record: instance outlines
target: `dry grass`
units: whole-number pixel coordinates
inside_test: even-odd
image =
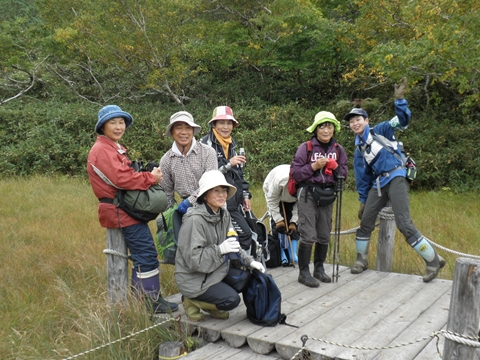
[[[102,252],[106,243],[106,232],[97,221],[97,202],[87,182],[79,179],[35,177],[27,179],[3,179],[0,183],[0,257],[2,279],[0,283],[0,306],[2,318],[0,329],[0,359],[59,359],[74,355],[148,327],[152,324],[142,305],[132,299],[125,310],[107,307],[106,290],[106,258]],[[455,195],[449,192],[412,194],[412,212],[415,225],[430,239],[446,247],[462,252],[478,255],[478,232],[480,225],[479,194]],[[178,338],[176,331],[168,331],[160,327],[130,339],[81,357],[85,359],[152,359],[156,357],[159,342]],[[424,263],[397,233],[394,258],[394,271],[412,274],[423,274]],[[358,227],[356,216],[358,208],[357,195],[352,192],[345,192],[343,197],[342,230]],[[341,236],[341,264],[351,266],[355,258],[354,234]],[[162,265],[162,285],[164,296],[177,292],[172,265]],[[253,191],[253,208],[256,216],[261,217],[265,211],[265,201],[261,189],[256,187]],[[456,256],[440,253],[449,261],[446,268],[439,276],[451,280]],[[369,263],[375,264],[376,248],[373,240]],[[155,231],[155,223],[151,222],[151,230]]]

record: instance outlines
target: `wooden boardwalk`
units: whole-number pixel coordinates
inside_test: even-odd
[[[195,323],[182,316],[182,322],[186,331],[191,334],[197,333],[208,342],[215,343],[191,353],[183,359],[291,359],[302,346],[302,335],[343,345],[335,345],[309,338],[306,344],[312,359],[378,360],[383,359],[406,360],[438,360],[442,358],[437,351],[437,339],[429,336],[434,332],[446,328],[452,285],[452,281],[436,279],[430,283],[423,283],[420,276],[381,272],[369,270],[359,275],[352,275],[347,267],[340,267],[340,277],[337,283],[321,284],[319,288],[308,288],[297,282],[298,268],[281,268],[268,269],[282,292],[282,313],[287,314],[287,322],[300,328],[281,325],[274,327],[262,327],[254,325],[247,319],[243,302],[231,312],[229,320],[216,320],[206,314],[204,322]],[[383,348],[401,344],[409,345],[387,349],[354,349],[349,347],[374,348]],[[443,352],[444,336],[438,338],[438,349]],[[180,304],[180,293],[168,298]],[[331,275],[332,267],[326,264],[326,271]],[[175,315],[184,313],[182,305]],[[423,338],[428,338],[422,341],[416,341]]]

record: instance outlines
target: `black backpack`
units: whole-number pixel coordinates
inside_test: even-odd
[[[263,273],[257,270],[252,270],[250,283],[247,288],[243,293],[243,299],[246,306],[246,310],[247,318],[254,324],[262,326],[275,326],[279,323],[285,323],[286,315],[281,313],[281,293],[274,281],[271,275]]]
[[[266,246],[263,249],[264,253],[264,257],[266,260],[266,264],[267,268],[273,268],[281,266],[282,262],[280,241],[278,237],[274,237],[272,234],[268,234]]]

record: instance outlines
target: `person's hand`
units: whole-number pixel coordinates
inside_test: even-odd
[[[245,211],[250,211],[251,209],[251,203],[250,199],[246,198],[244,198],[243,203],[243,207]]]
[[[365,204],[364,203],[360,203],[360,207],[358,212],[358,216],[359,220],[361,220],[364,212],[365,206]]]
[[[401,81],[400,85],[395,84],[394,86],[395,92],[395,98],[398,99],[403,99],[407,86],[407,80],[404,76],[401,80]]]
[[[151,174],[155,177],[156,183],[156,184],[160,183],[163,177],[163,175],[160,168],[155,166],[151,172]]]
[[[220,251],[222,255],[229,253],[235,252],[239,252],[240,248],[240,244],[236,239],[235,237],[229,237],[231,238],[227,238],[224,242],[219,245]]]
[[[244,156],[239,155],[232,157],[229,161],[232,167],[236,166],[237,165],[245,164],[246,162],[246,157]]]
[[[283,220],[276,223],[276,229],[278,233],[282,234],[286,234],[286,228],[285,223]]]
[[[297,231],[297,227],[295,223],[293,222],[292,221],[289,225],[288,231],[288,235],[291,235],[292,233]]]
[[[332,170],[334,170],[338,167],[338,163],[334,160],[335,159],[329,158],[327,163],[325,166],[325,174],[328,175],[332,175]]]
[[[187,212],[188,208],[192,206],[188,199],[184,199],[179,205],[177,209],[180,213],[185,214]]]
[[[265,273],[265,269],[263,265],[259,262],[257,261],[253,261],[250,263],[250,267],[253,269],[255,269],[263,273]]]
[[[321,169],[326,166],[328,162],[328,158],[322,157],[317,159],[316,160],[316,161],[312,163],[311,164],[313,170],[316,171]]]

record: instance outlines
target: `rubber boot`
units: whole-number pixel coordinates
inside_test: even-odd
[[[356,246],[357,256],[356,261],[354,265],[351,270],[352,275],[353,274],[359,274],[368,269],[368,259],[367,261],[368,254],[368,250],[370,238],[365,238],[357,237],[356,240]]]
[[[426,273],[423,277],[423,282],[429,282],[436,278],[441,268],[445,267],[446,261],[442,257],[438,255],[426,238],[420,235],[420,238],[411,245],[415,250],[424,260],[426,264]],[[409,244],[411,239],[406,239]]]
[[[298,249],[298,240],[291,240],[291,244],[292,244],[291,248],[289,248],[289,250],[291,249],[291,253],[293,254],[293,258],[295,263],[298,263],[298,257],[297,253]]]
[[[194,304],[190,299],[183,296],[182,297],[182,301],[185,311],[186,316],[192,321],[203,321],[204,317],[203,313],[201,312],[199,307]]]
[[[298,259],[299,273],[298,282],[305,285],[309,287],[319,287],[319,282],[311,276],[309,269],[309,265],[311,256],[312,245],[304,245],[301,241],[298,250]]]
[[[314,268],[313,277],[325,283],[331,283],[331,279],[325,272],[324,267],[324,263],[327,255],[328,249],[328,244],[326,245],[316,243],[314,253]]]
[[[132,271],[132,288],[139,294],[145,297],[147,309],[155,314],[159,314],[172,312],[178,310],[178,305],[174,303],[171,303],[162,298],[160,290],[159,272],[158,268],[148,272],[141,273],[134,269]]]
[[[188,299],[190,303],[197,307],[198,308],[205,311],[210,314],[213,318],[220,319],[228,319],[229,317],[229,312],[227,311],[219,310],[215,304],[213,304],[197,300],[192,299]]]

